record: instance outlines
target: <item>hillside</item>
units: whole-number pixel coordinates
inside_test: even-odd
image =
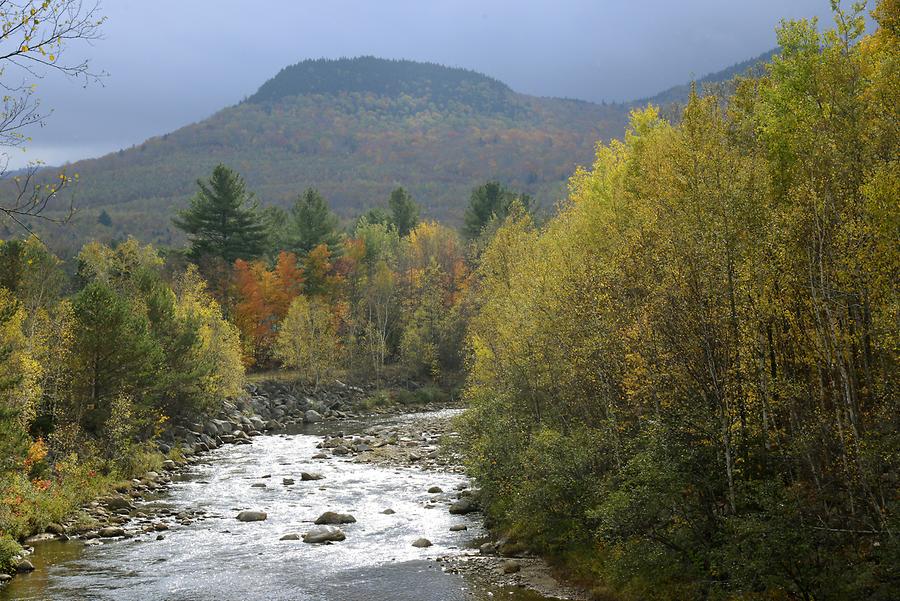
[[[75,249],[87,238],[108,240],[131,235],[161,244],[178,244],[182,238],[169,219],[194,191],[196,178],[205,177],[219,161],[240,171],[262,204],[288,205],[305,187],[318,187],[341,217],[349,219],[370,207],[384,202],[392,188],[402,185],[423,205],[425,215],[453,223],[459,222],[471,188],[493,177],[530,194],[548,208],[565,195],[565,183],[577,165],[591,163],[596,142],[622,135],[630,105],[535,97],[514,92],[505,84],[475,72],[432,64],[361,57],[352,59],[305,61],[284,69],[243,102],[224,109],[204,120],[101,158],[80,161],[68,167],[81,178],[75,192],[79,212],[67,227],[38,225],[39,232],[59,250]],[[111,218],[100,224],[98,217],[104,212]]]

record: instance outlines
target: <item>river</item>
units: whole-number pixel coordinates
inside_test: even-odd
[[[520,588],[484,588],[457,574],[445,572],[437,557],[471,554],[479,538],[485,535],[478,514],[454,517],[446,509],[466,479],[458,474],[353,462],[347,458],[312,459],[322,435],[340,430],[350,433],[393,419],[418,419],[414,416],[311,425],[288,433],[255,437],[252,445],[228,445],[204,455],[202,461],[182,470],[169,490],[141,503],[143,512],[160,506],[177,511],[205,510],[205,518],[186,525],[175,525],[158,541],[156,533],[91,545],[78,541],[38,543],[32,560],[37,570],[17,577],[0,592],[0,600],[144,601],[149,600],[184,601],[321,601],[484,601],[496,599],[539,601],[547,598]],[[347,540],[323,546],[279,539],[285,534],[307,532],[315,518],[327,510],[350,513],[358,521],[342,526]],[[267,521],[242,523],[235,517],[242,510],[267,511]],[[322,473],[324,480],[300,481],[301,471]],[[413,540],[423,537],[434,543],[430,548],[412,547]],[[428,488],[439,485],[445,493],[428,494]],[[466,531],[449,531],[454,524],[466,524]],[[282,478],[294,478],[295,485],[282,485]]]

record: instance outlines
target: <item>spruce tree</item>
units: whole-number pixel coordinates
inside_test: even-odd
[[[190,202],[189,208],[180,212],[173,221],[176,226],[187,233],[191,243],[190,256],[196,260],[205,257],[217,257],[229,264],[240,258],[247,259],[258,257],[265,252],[267,235],[266,227],[257,210],[252,194],[247,192],[243,179],[233,170],[219,163],[214,170],[208,181],[197,180],[199,189]]]
[[[310,188],[297,198],[291,210],[291,219],[286,236],[288,249],[301,256],[308,254],[312,249],[326,243],[333,257],[340,250],[338,247],[340,240],[337,228],[338,224],[337,216],[332,213],[322,195],[315,188]]]
[[[418,222],[419,214],[419,206],[404,188],[400,187],[392,191],[389,201],[389,205],[392,216],[392,220],[397,229],[400,236],[406,236],[415,227]]]
[[[463,235],[469,239],[475,239],[479,237],[486,226],[495,220],[502,222],[507,216],[514,202],[517,201],[526,211],[530,211],[531,197],[526,194],[517,194],[509,190],[497,181],[490,181],[474,189],[471,195],[469,204],[464,215]]]

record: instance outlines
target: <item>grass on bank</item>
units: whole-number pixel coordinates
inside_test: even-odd
[[[62,523],[73,516],[78,524],[93,521],[88,514],[78,511],[81,506],[95,499],[130,487],[130,480],[151,471],[159,471],[165,458],[182,459],[177,448],[166,457],[149,444],[131,446],[125,455],[110,461],[94,457],[79,457],[74,454],[66,458],[55,461],[51,466],[43,456],[31,465],[29,472],[15,472],[0,476],[0,568],[0,572],[11,573],[15,570],[14,559],[22,550],[19,542],[32,535],[44,532],[51,523]]]

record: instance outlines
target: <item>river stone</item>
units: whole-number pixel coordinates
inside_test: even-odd
[[[453,532],[466,531],[468,527],[464,524],[457,524],[452,526],[451,526],[449,530]]]
[[[265,488],[267,487],[265,483],[255,483],[250,486],[253,488]]]
[[[350,452],[348,448],[342,445],[336,447],[332,449],[332,454],[335,455],[346,455]]]
[[[46,527],[46,532],[52,534],[56,535],[60,535],[65,534],[65,529],[62,525],[55,523],[51,523]]]
[[[285,541],[293,541],[300,540],[300,535],[296,533],[291,533],[283,536],[278,540]]]
[[[9,581],[12,580],[12,576],[8,574],[4,573],[0,573],[0,583],[4,583]]]
[[[426,548],[432,546],[431,541],[426,538],[420,538],[415,541],[412,544],[413,547],[422,548]]]
[[[241,511],[237,516],[237,520],[244,522],[249,522],[262,521],[267,519],[267,515],[265,512],[257,511]]]
[[[101,499],[101,502],[109,509],[114,511],[123,509],[128,510],[132,510],[133,506],[125,497],[116,495],[118,496],[112,496]]]
[[[469,497],[464,497],[450,505],[449,513],[458,515],[462,515],[474,512],[478,510],[477,503]]]
[[[439,493],[443,493],[443,489],[441,487],[437,486],[433,486],[429,488],[427,492],[433,494]]]
[[[19,573],[24,573],[34,571],[35,569],[34,565],[30,561],[26,559],[21,559],[16,565],[16,571]]]
[[[283,478],[282,483],[283,485],[288,486],[293,485],[295,484],[295,480],[291,478]]]
[[[100,537],[107,538],[123,536],[125,535],[125,531],[122,527],[106,526],[108,527],[101,528],[98,533]]]
[[[320,452],[312,456],[312,459],[327,459],[328,455]]]
[[[304,423],[315,423],[323,421],[323,416],[315,410],[311,409],[305,412],[303,419]]]
[[[311,472],[301,472],[301,481],[311,481],[320,480],[324,478],[323,474]]]
[[[380,513],[382,513],[386,515],[392,515],[396,513],[393,509],[389,508],[384,510]]]
[[[502,572],[505,574],[512,574],[520,571],[521,567],[519,563],[512,560],[508,560],[503,562],[501,566]]]
[[[315,520],[316,525],[356,523],[355,517],[349,514],[343,514],[331,511],[326,511]]]
[[[303,542],[308,543],[318,543],[337,542],[345,540],[345,533],[335,526],[316,526],[303,535]]]

